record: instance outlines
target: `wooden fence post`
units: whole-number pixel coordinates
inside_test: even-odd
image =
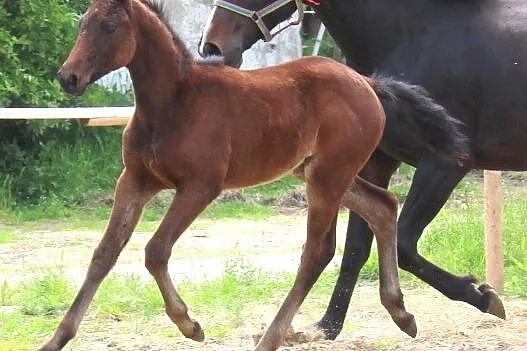
[[[502,200],[501,171],[489,171],[485,170],[484,175],[485,218],[486,254],[486,276],[487,280],[498,292],[502,292],[504,287],[504,265],[503,242],[502,215]]]

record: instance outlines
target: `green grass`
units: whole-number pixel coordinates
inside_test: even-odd
[[[256,220],[263,220],[268,218],[277,213],[270,207],[257,204],[236,201],[234,202],[216,204],[209,207],[204,211],[203,216],[207,218],[219,219],[226,218],[232,218]]]
[[[201,320],[210,337],[224,337],[251,317],[252,312],[257,306],[276,305],[282,301],[293,282],[295,275],[288,273],[271,273],[262,271],[252,266],[241,258],[237,258],[227,264],[225,272],[221,277],[203,282],[183,281],[177,283],[178,289],[188,306],[192,306],[192,315]],[[4,285],[0,306],[16,306],[12,312],[0,312],[0,350],[9,350],[19,344],[20,350],[32,349],[54,330],[58,323],[59,317],[73,300],[72,283],[60,273],[47,273],[41,277],[13,287]],[[164,303],[156,284],[151,280],[145,281],[136,275],[118,276],[112,275],[103,282],[88,312],[103,320],[107,317],[122,320],[141,317],[150,319],[164,314]],[[337,270],[330,269],[322,275],[310,296],[327,298],[334,284]],[[180,336],[179,333],[170,332],[167,337]]]
[[[20,235],[16,233],[16,230],[9,227],[4,227],[0,226],[0,244],[5,244],[14,242],[20,239]]]
[[[137,275],[130,275],[120,276],[112,275],[103,282],[97,295],[94,302],[94,309],[97,315],[106,316],[120,317],[130,313],[139,313],[146,317],[150,317],[164,312],[164,304],[160,293],[154,282],[146,283]]]
[[[18,286],[16,290],[10,291],[9,287],[4,285],[3,292],[2,304],[6,304],[13,303],[20,307],[20,311],[25,315],[40,316],[56,315],[61,313],[67,309],[72,299],[74,291],[73,285],[60,273],[56,272],[43,272],[40,276]]]
[[[216,337],[224,336],[231,330],[241,325],[250,312],[250,305],[264,303],[276,297],[276,294],[284,295],[292,282],[292,276],[287,274],[270,274],[259,271],[250,266],[233,262],[227,267],[224,275],[217,279],[199,283],[188,281],[178,282],[179,290],[195,316],[204,321],[209,336]],[[72,302],[71,283],[63,276],[51,273],[13,288],[4,285],[0,306],[16,306],[13,312],[0,312],[0,350],[28,350],[33,348],[43,340],[58,324],[57,314],[62,312]],[[100,318],[109,317],[121,319],[139,315],[150,318],[164,314],[164,303],[156,285],[151,281],[145,282],[137,276],[110,276],[102,285],[89,311]],[[169,337],[181,335],[170,333]]]
[[[4,306],[14,307],[11,312],[0,312],[0,351],[10,351],[29,350],[34,349],[44,336],[48,334],[57,324],[60,316],[70,305],[74,290],[72,284],[61,273],[53,272],[43,272],[41,276],[12,288],[5,282],[0,288],[0,308]]]
[[[274,198],[278,197],[295,188],[304,184],[301,180],[293,176],[287,176],[274,182],[246,189],[245,192],[248,194],[259,196],[266,198]]]
[[[59,316],[28,316],[18,312],[8,313],[0,312],[0,351],[17,351],[34,350],[58,324],[59,320]]]

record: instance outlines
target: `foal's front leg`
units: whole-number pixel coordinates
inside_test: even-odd
[[[84,281],[72,305],[65,315],[58,328],[50,341],[43,346],[39,351],[54,351],[61,350],[75,335],[82,319],[99,286],[114,265],[120,253],[128,241],[140,217],[143,207],[159,190],[156,185],[145,182],[143,176],[138,177],[125,169],[117,183],[115,197],[115,201],[109,223],[103,237],[94,253]]]
[[[220,186],[207,186],[200,184],[186,186],[177,191],[172,204],[160,226],[145,248],[145,265],[155,279],[164,299],[167,314],[178,327],[183,335],[196,341],[204,341],[204,333],[199,323],[190,318],[187,306],[175,289],[168,272],[168,263],[174,243],[201,212],[220,192]]]

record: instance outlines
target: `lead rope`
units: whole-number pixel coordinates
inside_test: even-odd
[[[309,5],[313,6],[317,7],[315,6],[320,6],[321,2],[316,0],[303,0],[303,2]]]

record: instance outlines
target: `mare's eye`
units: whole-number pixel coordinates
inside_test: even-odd
[[[102,30],[106,33],[110,34],[115,32],[117,28],[117,26],[116,24],[111,22],[103,21],[101,24]]]

